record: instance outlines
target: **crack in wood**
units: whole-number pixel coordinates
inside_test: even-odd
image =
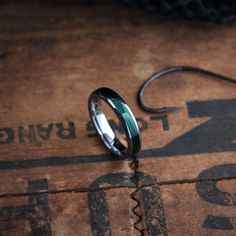
[[[141,184],[140,186],[132,185],[109,186],[107,186],[96,188],[88,188],[84,187],[76,188],[70,188],[54,190],[47,190],[38,192],[24,193],[12,193],[0,194],[0,198],[24,197],[36,195],[54,194],[67,193],[76,193],[85,192],[83,193],[90,192],[94,192],[108,190],[120,188],[128,188],[133,189],[139,188],[150,187],[156,185],[164,186],[166,185],[187,184],[192,184],[204,182],[217,182],[229,180],[236,180],[236,176],[234,177],[215,178],[201,179],[188,179],[176,180],[158,181],[154,182],[156,183],[146,184]]]

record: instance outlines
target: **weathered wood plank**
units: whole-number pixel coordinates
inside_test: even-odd
[[[235,235],[236,230],[235,217],[235,209],[236,205],[235,196],[235,179],[233,180],[211,181],[200,181],[193,183],[161,185],[153,185],[146,187],[141,187],[136,195],[139,200],[140,200],[141,206],[143,230],[149,235],[230,235]]]
[[[111,235],[125,235],[129,236],[138,234],[133,227],[133,222],[131,208],[133,203],[130,200],[130,194],[132,190],[125,188],[120,189],[114,189],[103,191],[84,193],[61,193],[45,195],[32,195],[25,197],[4,198],[0,199],[0,231],[2,235],[12,235],[16,236],[21,235],[58,235],[69,235],[73,236],[82,235]],[[43,179],[30,182],[31,188],[35,188],[41,184],[41,188],[45,182]]]
[[[42,215],[33,219],[32,224],[44,227],[49,227],[53,235],[90,235],[89,208],[94,205],[89,203],[88,199],[99,200],[106,193],[109,218],[103,217],[100,222],[102,227],[110,227],[113,235],[138,235],[138,231],[134,229],[134,225],[148,235],[235,235],[235,193],[236,163],[235,86],[198,75],[188,74],[176,74],[159,81],[148,89],[144,99],[148,104],[159,107],[176,105],[183,107],[179,111],[162,116],[147,114],[141,111],[136,102],[136,94],[139,87],[146,78],[156,71],[170,65],[192,65],[206,68],[236,78],[235,60],[236,46],[236,35],[235,26],[222,26],[199,22],[173,21],[157,17],[138,10],[130,10],[110,4],[103,5],[54,7],[41,4],[35,5],[29,4],[1,5],[0,18],[0,192],[0,207],[29,205],[29,200],[36,201],[42,197],[42,203],[49,202],[46,208],[22,208],[18,207],[8,208],[8,213],[1,212],[0,228],[4,235],[26,235],[31,233],[30,220],[38,209]],[[111,87],[122,95],[133,110],[142,131],[143,151],[139,154],[138,183],[138,192],[135,187],[134,172],[130,167],[129,161],[120,161],[111,156],[96,135],[90,123],[87,108],[87,99],[92,90],[102,86]],[[134,214],[134,209],[142,218],[141,224],[137,224]],[[34,185],[29,191],[29,184],[39,180],[45,181]],[[113,126],[119,133],[120,127],[113,121]],[[105,210],[94,212],[102,217]],[[217,179],[216,189],[211,183]],[[137,209],[135,198],[141,205]],[[27,217],[26,221],[17,219]],[[23,213],[19,215],[20,208]]]
[[[98,175],[123,171],[129,172],[128,163],[124,162],[101,164],[94,176],[89,170],[93,164],[83,164],[87,162],[108,161],[113,159],[102,154],[108,153],[97,137],[91,137],[94,132],[88,124],[87,99],[91,91],[100,86],[106,86],[114,88],[127,100],[136,115],[143,130],[143,151],[140,155],[140,170],[153,175],[160,181],[171,181],[185,179],[194,179],[203,170],[219,164],[234,163],[235,145],[231,134],[235,128],[234,110],[235,98],[235,86],[192,74],[178,75],[160,81],[149,89],[146,100],[151,104],[159,106],[178,105],[184,107],[180,111],[170,114],[166,117],[158,117],[144,113],[137,107],[135,96],[138,88],[144,79],[156,70],[168,65],[185,64],[200,66],[233,76],[236,72],[233,64],[235,53],[234,27],[226,27],[209,24],[164,21],[139,11],[129,11],[113,6],[90,6],[60,7],[55,11],[51,6],[43,5],[4,5],[0,14],[2,18],[0,44],[7,56],[0,61],[1,71],[0,87],[1,91],[1,128],[11,128],[2,131],[0,155],[1,167],[2,193],[24,192],[26,178],[34,178],[52,176],[53,181],[50,185],[53,189],[62,188],[87,187]],[[200,115],[201,106],[210,106],[211,110]],[[225,113],[220,111],[226,106],[232,107],[231,112]],[[8,176],[8,187],[3,183]],[[14,183],[19,176],[18,188]],[[39,168],[30,170],[30,166]],[[180,30],[172,32],[175,27]],[[69,181],[66,173],[70,173]],[[101,14],[104,10],[108,14]],[[68,165],[65,169],[61,165]]]
[[[235,209],[236,205],[235,198],[235,178],[234,180],[210,181],[198,181],[198,183],[153,185],[146,187],[141,187],[135,195],[133,195],[135,188],[121,188],[80,193],[71,192],[65,193],[31,195],[23,197],[0,198],[0,227],[2,235],[26,235],[33,232],[48,233],[45,235],[94,235],[101,234],[105,235],[111,233],[114,235],[140,235],[141,230],[147,235],[235,235],[236,228],[235,221]],[[44,179],[29,182],[29,191],[42,191],[46,183]],[[134,223],[139,220],[133,211],[135,206],[135,212],[142,215],[142,222],[135,225],[140,231],[134,229]],[[138,208],[134,196],[140,203]]]
[[[236,188],[235,179],[230,181],[208,182],[203,182],[196,184],[180,184],[165,186],[161,186],[162,197],[164,200],[164,205],[166,217],[166,221],[169,235],[235,235],[236,231],[235,216],[235,209],[236,205],[235,196]]]

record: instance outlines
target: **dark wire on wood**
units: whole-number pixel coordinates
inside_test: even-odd
[[[231,83],[236,84],[236,79],[219,74],[218,74],[214,72],[199,68],[195,67],[187,66],[175,66],[173,67],[169,67],[155,73],[146,80],[144,82],[139,89],[137,96],[137,102],[141,109],[149,113],[162,113],[175,111],[181,108],[179,107],[168,107],[156,108],[152,108],[144,104],[143,99],[142,99],[146,88],[154,81],[161,78],[163,76],[171,73],[184,71],[185,72],[189,72],[200,73],[209,76],[213,77],[216,79],[224,81]]]

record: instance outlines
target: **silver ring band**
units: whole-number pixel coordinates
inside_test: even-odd
[[[89,113],[92,121],[99,135],[104,143],[111,152],[113,154],[121,158],[125,158],[133,156],[140,151],[141,147],[141,138],[139,129],[135,118],[131,111],[125,102],[117,93],[112,90],[108,88],[99,88],[92,93],[89,98],[88,105]],[[114,132],[110,126],[105,115],[101,104],[101,100],[105,101],[111,108],[117,116],[124,130],[126,136],[127,142],[127,148],[121,142],[116,136]]]

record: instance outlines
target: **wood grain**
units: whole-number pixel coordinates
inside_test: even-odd
[[[88,213],[90,205],[88,201],[88,193],[107,192],[109,220],[100,220],[99,230],[104,227],[108,227],[107,235],[139,235],[142,231],[147,235],[234,235],[236,230],[235,221],[236,136],[235,123],[236,87],[226,82],[221,82],[205,76],[189,73],[177,73],[153,83],[147,90],[144,98],[147,104],[158,107],[169,106],[181,106],[180,110],[172,113],[160,115],[148,114],[142,111],[136,103],[136,94],[139,87],[149,75],[168,66],[183,65],[197,66],[236,78],[235,60],[236,54],[236,35],[235,26],[223,26],[207,23],[165,19],[139,10],[128,9],[107,1],[103,4],[55,6],[47,4],[2,4],[0,14],[0,198],[0,208],[29,204],[29,200],[46,195],[47,207],[36,202],[35,207],[43,210],[46,221],[36,217],[31,225],[31,217],[35,212],[34,208],[24,208],[21,215],[14,214],[14,210],[23,208],[8,208],[6,215],[1,211],[0,227],[3,235],[33,235],[32,225],[40,224],[51,229],[45,235],[103,235],[91,230]],[[125,99],[137,118],[142,134],[142,151],[138,154],[139,168],[134,172],[128,160],[121,161],[111,156],[97,136],[94,129],[91,125],[87,109],[87,100],[92,90],[102,86],[110,87],[116,91]],[[120,132],[119,124],[114,116],[108,113],[115,129]],[[40,181],[30,189],[28,184]],[[46,185],[42,188],[40,180]],[[212,201],[206,197],[210,194]],[[212,216],[222,217],[216,219]]]
[[[16,236],[21,235],[74,235],[108,235],[112,232],[112,235],[138,235],[134,231],[130,208],[132,206],[129,201],[131,190],[126,188],[102,191],[106,194],[106,202],[109,206],[109,212],[105,212],[108,214],[99,214],[93,209],[94,205],[90,202],[93,207],[88,208],[88,195],[92,193],[64,193],[24,197],[6,198],[0,199],[1,211],[0,217],[1,231],[2,235],[12,235]],[[105,205],[96,200],[97,208],[104,211]],[[96,224],[100,219],[100,224],[107,223],[107,228]],[[92,195],[100,194],[100,192],[94,192]]]
[[[43,193],[26,196],[10,197],[0,199],[1,210],[0,217],[1,233],[4,235],[26,235],[32,233],[43,235],[141,235],[134,227],[137,217],[132,210],[142,215],[142,221],[135,226],[146,235],[235,235],[235,195],[230,193],[235,191],[235,179],[214,182],[208,181],[194,183],[154,185],[140,188],[136,196],[141,201],[139,206],[133,199],[132,195],[135,189],[125,187],[107,190],[103,190],[88,192],[76,192],[41,194]],[[216,184],[220,192],[215,191],[211,196],[211,185]],[[228,196],[223,196],[225,192],[229,192]],[[36,180],[34,184],[37,182],[44,180]],[[208,196],[203,194],[205,190]]]
[[[212,182],[201,182],[203,183],[191,184],[193,183],[185,184],[178,184],[164,185],[160,186],[161,196],[165,210],[164,211],[162,219],[166,222],[158,225],[155,221],[161,218],[160,211],[160,204],[153,205],[147,202],[143,204],[144,217],[146,222],[145,227],[146,227],[145,231],[150,235],[165,235],[165,226],[168,230],[168,235],[235,235],[236,230],[235,227],[235,199],[233,200],[229,198],[227,203],[227,197],[217,204],[212,203],[222,196],[222,192],[214,192],[214,196],[208,198],[209,202],[202,198],[200,191],[200,184],[207,193],[211,195],[209,187]],[[215,184],[223,191],[235,193],[235,180],[219,181]],[[154,193],[158,190],[157,186],[153,185],[154,186],[142,188],[144,199],[147,191]],[[159,202],[156,198],[155,203]]]

